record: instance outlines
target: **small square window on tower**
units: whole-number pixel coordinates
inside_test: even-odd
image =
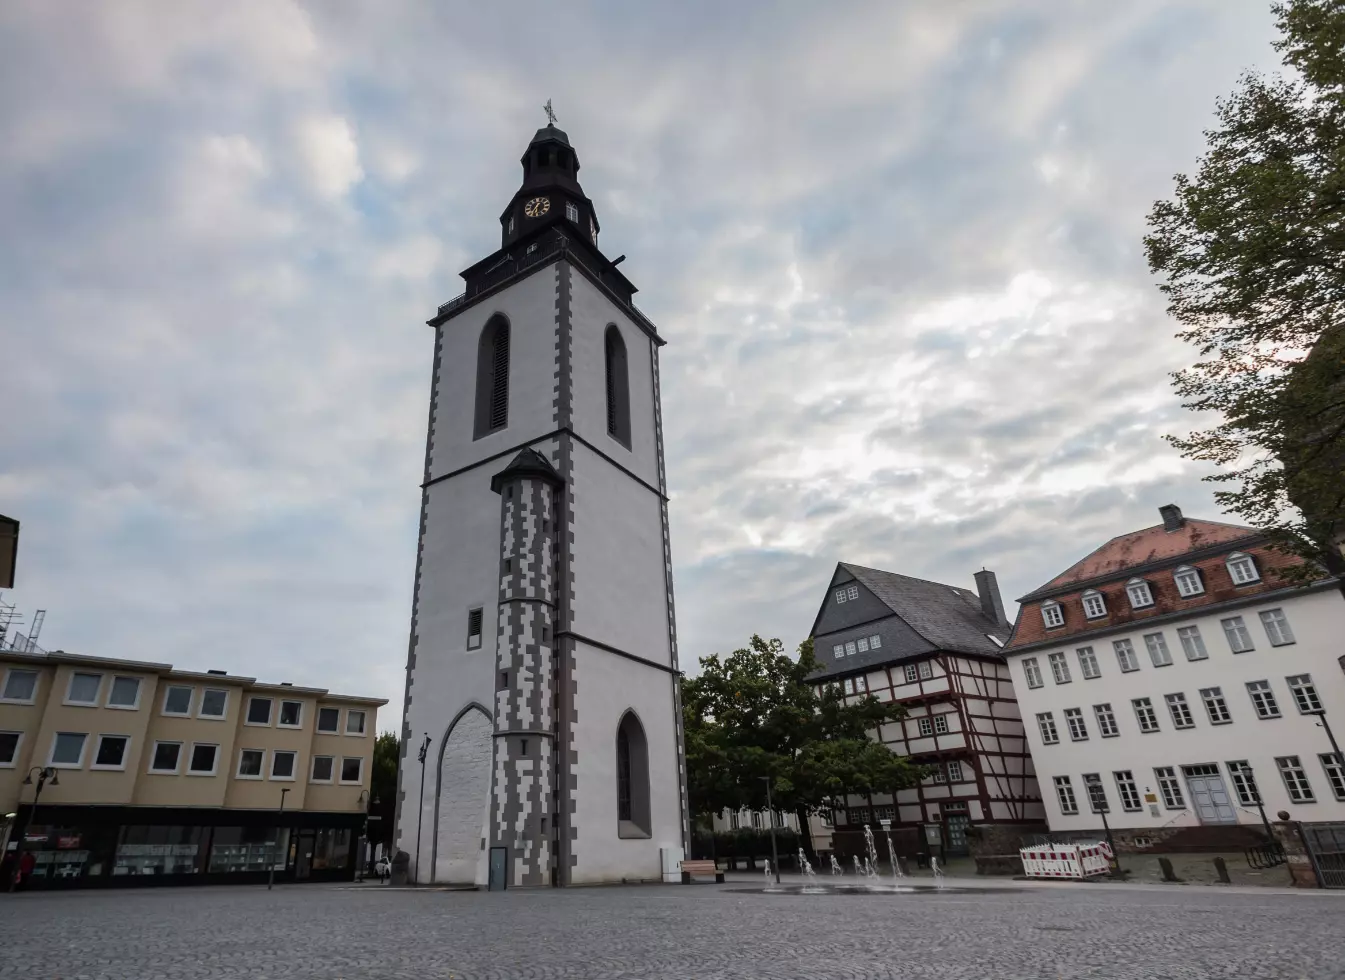
[[[483,622],[483,608],[469,609],[468,623],[467,650],[477,649],[481,646]]]

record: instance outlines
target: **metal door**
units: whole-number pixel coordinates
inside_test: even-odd
[[[312,865],[312,858],[315,846],[315,832],[310,830],[300,832],[297,836],[297,848],[295,858],[295,876],[299,881],[309,878]]]
[[[1202,824],[1237,824],[1235,808],[1216,765],[1183,766],[1193,807]]]
[[[1345,822],[1331,824],[1301,825],[1304,840],[1320,883],[1325,888],[1345,888]]]
[[[945,853],[949,856],[966,856],[969,852],[966,831],[970,819],[966,814],[953,813],[944,815],[947,840]]]
[[[489,857],[489,873],[488,890],[504,890],[507,885],[507,849],[503,847],[491,847]]]

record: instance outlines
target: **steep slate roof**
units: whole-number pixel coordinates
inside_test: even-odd
[[[1075,583],[1117,575],[1128,569],[1174,558],[1209,547],[1258,536],[1262,533],[1252,528],[1213,521],[1185,518],[1181,528],[1170,531],[1161,524],[1114,537],[1071,567],[1019,601]]]
[[[981,607],[979,596],[973,591],[889,572],[841,562],[840,567],[845,569],[934,647],[942,650],[1000,656],[1002,651],[986,635],[993,632],[1007,641],[1009,629],[986,616]]]

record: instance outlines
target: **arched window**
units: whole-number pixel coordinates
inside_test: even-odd
[[[616,744],[616,765],[618,836],[624,838],[646,838],[651,836],[647,743],[643,727],[633,712],[627,711],[618,726]]]
[[[629,399],[628,364],[626,346],[619,330],[614,324],[608,324],[605,338],[607,432],[629,450],[631,443],[631,433]]]
[[[497,314],[488,321],[481,334],[478,350],[474,440],[506,427],[508,422],[508,391],[510,348],[510,324],[502,314]]]

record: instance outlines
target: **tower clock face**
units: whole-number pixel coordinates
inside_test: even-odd
[[[537,218],[543,216],[549,211],[550,205],[549,199],[544,197],[538,197],[530,200],[525,204],[524,211],[525,215],[530,218]]]

